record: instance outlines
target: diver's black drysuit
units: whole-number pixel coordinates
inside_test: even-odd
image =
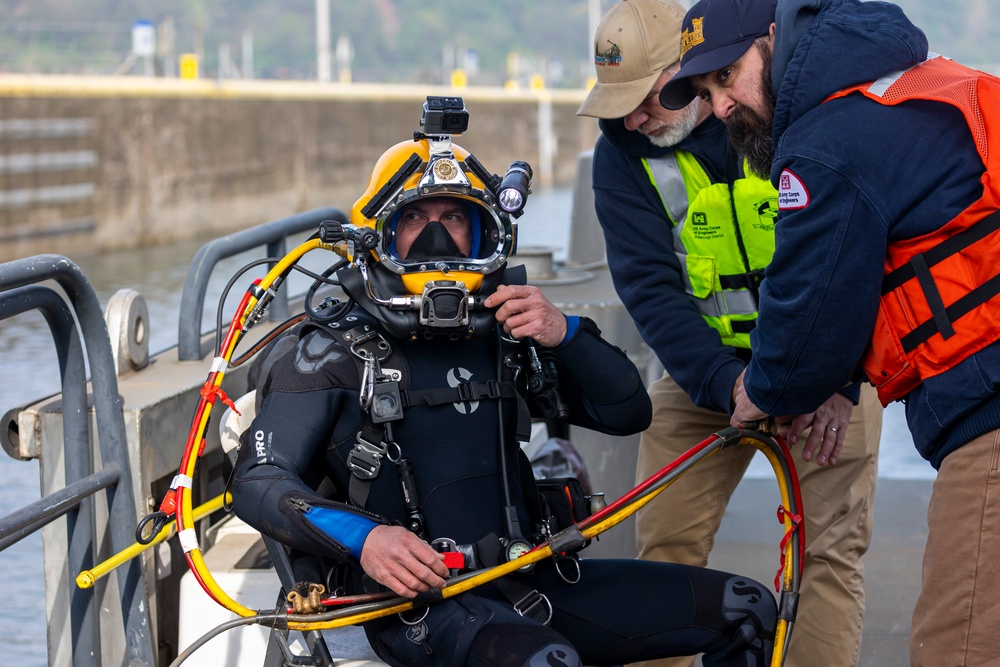
[[[548,559],[527,574],[511,574],[513,597],[535,590],[545,595],[553,608],[548,626],[517,614],[507,594],[491,584],[404,615],[414,626],[392,616],[364,624],[372,645],[383,660],[393,665],[547,665],[618,664],[659,657],[705,653],[704,665],[767,665],[776,617],[774,599],[764,586],[748,578],[687,566],[630,560],[579,559],[579,583],[568,584]],[[398,372],[405,415],[390,428],[400,451],[388,454],[411,460],[427,539],[449,538],[460,544],[498,542],[507,532],[503,511],[508,494],[526,538],[531,540],[539,521],[536,488],[516,438],[527,436],[526,345],[499,341],[496,331],[467,341],[444,337],[402,341],[381,333],[393,352],[380,363],[384,374]],[[368,483],[352,482],[347,460],[360,432],[373,427],[358,404],[364,368],[349,349],[359,334],[379,328],[372,317],[357,308],[333,326],[308,324],[298,335],[280,340],[268,358],[258,386],[258,412],[241,446],[233,486],[235,512],[250,525],[293,548],[361,569],[343,546],[302,518],[304,508],[315,506],[362,512],[380,522],[408,523],[394,462],[383,458],[378,475]],[[636,368],[623,352],[605,342],[594,324],[585,319],[569,339],[552,351],[560,394],[568,409],[571,423],[613,435],[634,434],[650,424],[650,403]],[[349,495],[366,499],[363,511],[349,503]],[[563,574],[576,575],[574,563],[563,562]],[[544,600],[531,611],[545,610]],[[501,480],[507,469],[507,490]]]

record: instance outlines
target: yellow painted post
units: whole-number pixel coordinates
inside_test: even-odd
[[[533,74],[530,80],[529,88],[532,90],[541,90],[545,88],[545,84],[543,76],[540,74]]]
[[[197,54],[189,53],[179,55],[179,70],[181,79],[199,79],[199,62]]]
[[[468,84],[467,75],[465,69],[454,69],[451,73],[451,86],[454,88],[465,88]]]

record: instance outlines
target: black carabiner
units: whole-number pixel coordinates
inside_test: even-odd
[[[143,545],[147,545],[153,542],[155,538],[162,530],[167,523],[171,520],[171,516],[162,511],[157,511],[149,514],[139,521],[135,533],[136,542]],[[152,521],[152,528],[148,534],[144,536],[144,530]]]

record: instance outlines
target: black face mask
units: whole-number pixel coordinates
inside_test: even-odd
[[[435,259],[443,257],[464,257],[451,235],[439,221],[431,221],[424,228],[411,245],[406,259]]]

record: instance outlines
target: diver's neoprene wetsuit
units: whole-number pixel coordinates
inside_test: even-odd
[[[515,581],[514,590],[542,593],[553,607],[548,625],[516,613],[507,593],[490,584],[404,615],[410,626],[394,615],[364,624],[368,637],[380,658],[393,665],[543,665],[618,664],[666,656],[705,653],[704,665],[766,665],[776,615],[773,597],[764,586],[747,578],[695,567],[630,560],[579,559],[579,582],[567,584],[550,559],[503,579]],[[258,385],[259,410],[241,446],[233,488],[236,513],[249,524],[288,546],[361,571],[351,545],[358,534],[329,535],[304,518],[309,507],[324,507],[343,512],[348,524],[363,532],[380,522],[408,523],[394,461],[384,458],[375,479],[353,487],[347,461],[369,421],[358,404],[363,369],[343,333],[377,330],[374,320],[357,308],[336,329],[314,323],[275,344]],[[402,341],[381,333],[393,351],[380,364],[383,374],[398,373],[404,416],[390,425],[399,456],[411,460],[427,539],[448,538],[461,545],[509,537],[503,510],[508,496],[525,538],[532,541],[539,519],[534,481],[518,445],[530,423],[525,408],[538,415],[526,386],[526,344],[498,343],[497,332],[469,340],[451,340],[447,337]],[[650,403],[637,369],[624,353],[605,342],[594,324],[585,319],[559,347],[549,349],[570,423],[614,435],[634,434],[649,425]],[[364,498],[364,509],[351,505],[350,496]],[[575,565],[564,562],[563,574],[575,574]]]

